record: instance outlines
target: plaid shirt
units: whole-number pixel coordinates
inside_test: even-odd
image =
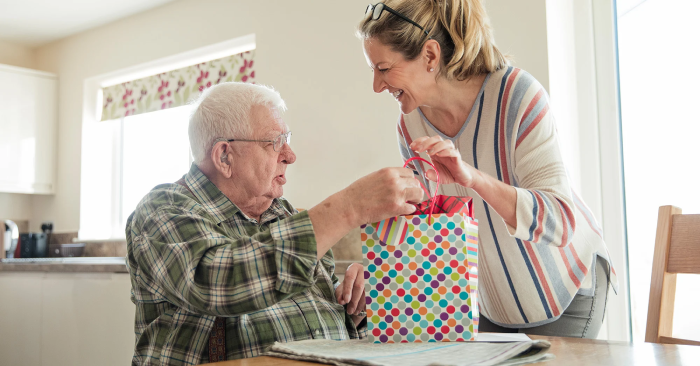
[[[193,164],[184,179],[191,191],[178,184],[160,184],[145,196],[127,222],[128,265],[132,286],[132,301],[136,305],[135,326],[136,343],[132,363],[140,365],[192,365],[207,362],[209,337],[217,316],[226,318],[226,355],[228,360],[257,356],[276,341],[284,342],[311,339],[327,339],[342,340],[366,337],[366,327],[356,328],[344,308],[336,301],[334,290],[338,283],[331,250],[318,262],[315,234],[307,212],[298,213],[284,198],[274,200],[259,222],[246,216]]]

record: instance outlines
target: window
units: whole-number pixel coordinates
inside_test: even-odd
[[[192,101],[202,89],[219,82],[232,81],[254,82],[254,71],[251,51],[255,49],[255,36],[251,34],[237,38],[85,80],[82,136],[79,239],[84,240],[124,239],[126,220],[146,193],[158,184],[175,182],[187,172],[192,161],[187,130],[191,106],[186,103]],[[171,82],[176,88],[166,96],[173,99],[166,104],[158,87],[151,82],[153,78],[166,79],[177,75],[177,82]],[[149,97],[158,98],[165,103],[151,103]],[[196,73],[191,72],[193,68],[205,68]],[[145,96],[143,105],[137,95]],[[114,90],[119,89],[121,94],[115,94]]]
[[[191,106],[183,106],[161,111],[142,114],[123,118],[121,122],[123,127],[122,142],[122,175],[120,208],[121,216],[120,227],[125,227],[128,217],[134,210],[142,198],[155,186],[163,183],[174,182],[187,172],[192,161],[189,145],[188,134],[188,120]]]
[[[621,102],[629,265],[633,332],[635,341],[644,341],[658,208],[663,205],[673,205],[682,208],[684,213],[700,213],[700,195],[696,192],[700,174],[693,163],[697,155],[697,137],[700,133],[700,126],[697,114],[692,110],[699,96],[697,86],[700,81],[700,75],[691,71],[693,62],[700,57],[700,50],[696,47],[700,26],[695,16],[700,12],[700,2],[692,0],[618,0],[618,38]],[[674,337],[700,340],[700,319],[693,310],[700,297],[696,289],[700,287],[700,275],[678,275],[674,328]]]
[[[81,238],[123,238],[126,221],[140,200],[154,187],[159,184],[174,182],[188,171],[191,159],[187,129],[190,105],[126,117],[116,120],[92,123],[84,132],[84,137],[91,141],[87,145],[91,153],[83,155],[83,166],[90,169],[84,174],[81,195],[89,200],[81,203],[81,209],[91,214],[81,216]]]

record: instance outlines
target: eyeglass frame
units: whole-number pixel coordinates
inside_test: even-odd
[[[273,143],[273,149],[275,152],[279,152],[276,147],[276,141],[283,136],[287,136],[282,140],[283,142],[280,147],[280,152],[285,144],[289,144],[291,140],[291,131],[277,135],[273,140],[265,140],[243,139],[231,139],[221,138],[217,139],[216,143],[224,141],[229,142],[234,142],[238,141],[245,142],[269,142]]]
[[[384,10],[386,10],[390,13],[415,26],[422,30],[424,34],[429,38],[427,39],[432,39],[428,32],[425,28],[421,26],[417,23],[388,6],[381,2],[375,4],[368,4],[367,9],[366,7],[365,16],[372,10],[371,19],[376,21],[380,18]],[[377,8],[379,8],[379,13],[375,18],[375,13]]]

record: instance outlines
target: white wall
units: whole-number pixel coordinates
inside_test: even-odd
[[[33,216],[32,213],[32,196],[22,194],[0,193],[0,219],[6,219],[26,221],[31,220]],[[2,230],[4,230],[3,226]]]
[[[512,64],[529,72],[549,91],[549,74],[548,44],[546,0],[484,0],[491,22],[496,42],[500,50],[511,57]]]
[[[294,1],[258,1],[182,0],[46,45],[36,50],[38,68],[59,74],[59,144],[56,194],[52,196],[37,196],[33,198],[32,228],[37,228],[41,221],[52,220],[57,231],[78,231],[79,221],[80,173],[80,159],[83,79],[252,33],[257,34],[256,75],[258,82],[275,86],[286,100],[290,109],[285,117],[294,133],[293,145],[299,160],[290,169],[285,195],[297,206],[308,208],[362,176],[376,169],[402,163],[396,148],[395,123],[399,112],[390,95],[375,95],[371,88],[371,74],[363,58],[360,42],[354,37],[354,29],[368,2],[359,0],[332,2],[316,0]],[[547,87],[548,81],[546,43],[545,1],[487,0],[498,43],[505,51],[515,56],[515,65],[527,69]]]
[[[27,68],[35,68],[35,53],[33,49],[25,46],[6,41],[0,39],[0,64],[3,64]]]
[[[32,196],[28,195],[18,194],[0,193],[0,219],[29,220],[32,216]],[[35,58],[34,51],[29,48],[6,41],[0,40],[0,64],[3,64],[27,68],[35,68]],[[0,133],[2,133],[2,118],[0,115]],[[0,172],[1,177],[3,172]]]

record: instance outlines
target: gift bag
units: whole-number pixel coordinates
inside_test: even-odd
[[[437,195],[417,205],[416,214],[391,218],[361,227],[367,311],[367,324],[370,342],[377,343],[456,341],[475,340],[478,329],[477,262],[478,254],[478,222],[473,218],[472,201],[470,197],[452,197]],[[415,157],[405,161],[421,160],[431,164],[422,158]]]

